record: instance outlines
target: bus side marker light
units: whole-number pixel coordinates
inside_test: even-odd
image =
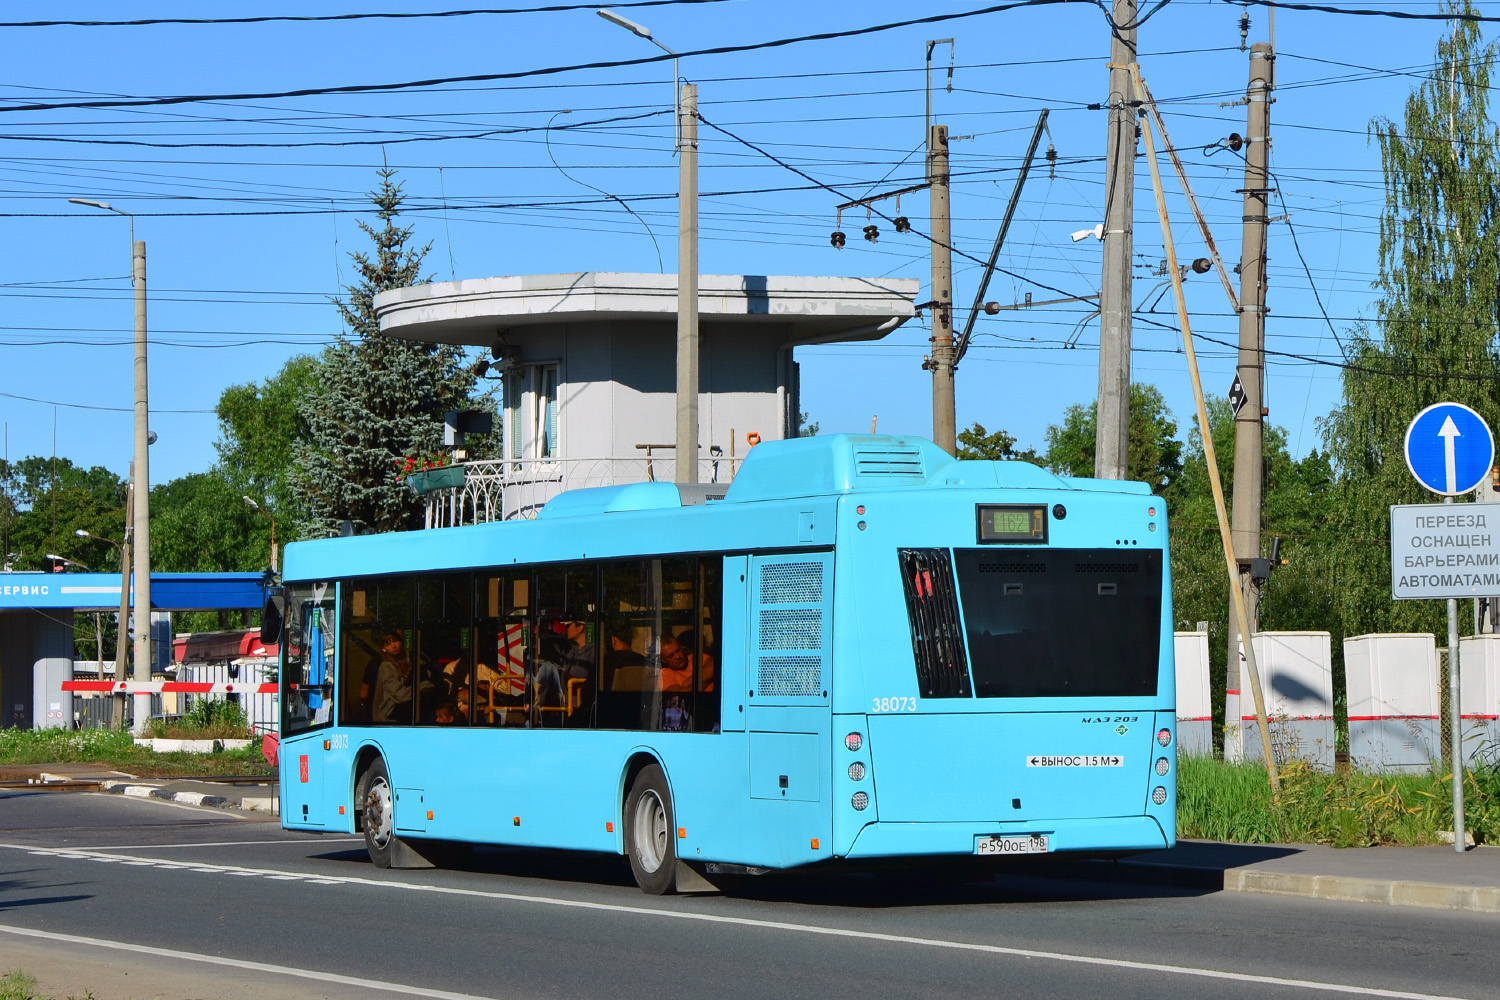
[[[325,740],[323,743],[323,747],[325,751],[331,750],[331,740]]]
[[[513,826],[519,827],[521,824],[521,820],[519,816],[515,816],[513,819]]]
[[[341,805],[339,808],[339,815],[345,815],[345,807]]]
[[[680,826],[677,830],[677,834],[680,840],[686,838],[686,829]]]
[[[816,851],[820,849],[820,843],[819,838],[811,838],[810,843],[810,849]]]
[[[432,821],[434,818],[434,811],[429,810],[426,814],[427,821]]]
[[[613,825],[612,821],[606,821],[606,832],[613,833]]]

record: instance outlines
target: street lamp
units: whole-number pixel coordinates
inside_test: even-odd
[[[677,151],[679,160],[679,231],[676,363],[676,482],[695,484],[698,480],[698,402],[699,380],[698,267],[698,193],[697,90],[695,85],[680,81],[677,53],[655,39],[649,29],[612,11],[600,9],[599,16],[651,42],[673,57],[676,90]]]
[[[44,555],[45,559],[68,566],[75,566],[86,571],[91,571],[89,567],[79,561],[66,558],[56,554],[48,553]]]
[[[123,215],[130,220],[135,323],[134,380],[134,432],[133,495],[135,608],[144,614],[145,626],[136,629],[134,645],[134,676],[136,680],[149,682],[152,659],[149,620],[151,606],[150,579],[149,467],[148,448],[150,443],[147,365],[146,250],[144,241],[134,241],[134,219],[132,214],[113,207],[107,202],[70,197],[70,203]],[[145,733],[150,713],[150,694],[137,694],[135,701],[134,731],[138,734]],[[122,580],[122,607],[126,598],[127,581]]]
[[[102,542],[113,547],[118,550],[122,550],[120,544],[106,537],[94,535],[86,529],[78,529],[74,532],[77,537],[89,539]]]
[[[242,500],[249,509],[269,519],[271,523],[271,536],[270,567],[273,574],[278,572],[276,536],[276,520],[273,514],[264,508],[248,495],[242,495]]]

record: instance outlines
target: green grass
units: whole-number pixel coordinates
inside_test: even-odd
[[[1267,773],[1259,763],[1227,764],[1205,758],[1180,758],[1178,778],[1178,836],[1245,843],[1317,843],[1340,847],[1391,845],[1415,846],[1438,843],[1438,832],[1453,830],[1450,776],[1444,774],[1378,775],[1349,771],[1330,773],[1291,763],[1280,770],[1282,791],[1279,803],[1273,803]],[[1500,769],[1489,767],[1465,773],[1466,827],[1479,843],[1500,843]]]
[[[52,1000],[52,998],[35,992],[36,980],[25,973],[17,970],[0,977],[0,1000]],[[90,991],[82,998],[71,997],[67,1000],[91,1000],[94,994]]]
[[[245,749],[206,754],[178,752],[160,753],[135,745],[129,732],[117,730],[74,730],[52,729],[38,730],[0,729],[0,765],[36,765],[89,763],[139,776],[172,774],[217,775],[268,775],[274,773],[261,755],[258,740]],[[0,1000],[9,1000],[1,994]]]

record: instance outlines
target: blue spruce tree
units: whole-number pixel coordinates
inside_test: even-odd
[[[444,412],[469,408],[476,378],[457,347],[393,339],[380,331],[372,303],[377,293],[430,281],[420,276],[423,259],[431,246],[408,247],[413,228],[396,225],[404,195],[393,169],[381,168],[379,188],[369,194],[383,228],[358,223],[374,244],[373,254],[350,253],[359,281],[345,287],[349,297],[333,301],[350,333],[339,336],[322,360],[320,386],[298,407],[307,433],[296,449],[296,480],[309,514],[309,535],[336,529],[345,519],[378,532],[421,528],[423,505],[396,477],[398,459],[431,455],[441,448]]]

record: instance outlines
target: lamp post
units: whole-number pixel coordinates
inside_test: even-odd
[[[129,219],[132,250],[132,279],[134,291],[135,346],[134,355],[134,437],[133,490],[135,608],[144,615],[141,627],[137,627],[134,642],[134,680],[149,682],[151,676],[149,474],[148,446],[150,442],[147,367],[146,274],[146,249],[144,241],[134,241],[134,216],[105,202],[70,197],[71,203],[123,215]],[[133,729],[138,734],[146,732],[150,714],[150,694],[136,694]]]
[[[679,229],[676,364],[676,413],[675,424],[676,482],[698,483],[698,402],[699,380],[698,263],[697,89],[695,85],[681,82],[677,53],[655,39],[650,29],[612,11],[600,9],[596,12],[603,18],[654,44],[674,57],[675,118],[677,123],[676,151],[679,159]]]
[[[249,509],[269,519],[271,524],[270,568],[273,574],[278,571],[278,564],[276,538],[276,519],[270,512],[248,495],[243,495],[242,499]]]

